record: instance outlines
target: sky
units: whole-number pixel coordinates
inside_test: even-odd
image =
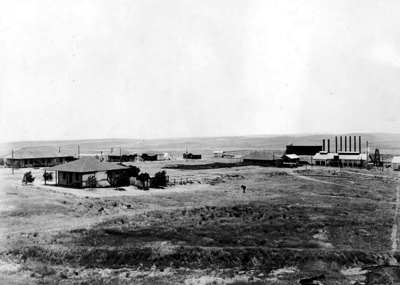
[[[150,139],[155,138],[308,133],[383,132],[400,133],[400,1],[271,1],[201,0],[69,1],[0,1],[0,141],[52,140],[114,138]]]

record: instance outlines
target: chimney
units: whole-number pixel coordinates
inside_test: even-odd
[[[343,151],[347,152],[347,137],[346,135],[344,140],[345,144],[345,150]]]
[[[342,151],[342,136],[340,136],[340,151]]]
[[[351,144],[352,146],[351,140],[351,136],[349,136],[349,152],[351,152]]]
[[[335,136],[335,153],[339,152],[338,151],[337,143],[338,144],[337,136]]]
[[[328,153],[330,153],[330,140],[329,139],[327,140],[328,144]]]
[[[359,153],[361,153],[361,136],[359,136]]]
[[[354,136],[354,152],[358,151],[356,149],[356,136]]]
[[[325,139],[323,139],[323,145],[322,150],[325,151]]]

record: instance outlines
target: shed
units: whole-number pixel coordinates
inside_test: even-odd
[[[48,171],[56,171],[56,184],[59,185],[73,187],[87,187],[87,180],[89,176],[94,175],[98,181],[106,180],[108,183],[116,177],[116,172],[128,169],[128,167],[107,162],[101,162],[97,159],[93,157],[85,157],[78,160],[73,161],[65,164],[55,166],[45,169]]]
[[[13,154],[9,154],[3,157],[6,159],[6,165],[9,167],[13,166],[16,167],[35,167],[52,166],[60,164],[74,160],[74,156],[70,154],[55,148],[48,146],[39,146],[37,147],[26,147],[14,152]]]
[[[116,151],[114,151],[110,153],[106,154],[107,160],[109,162],[131,162],[136,160],[138,156],[139,155],[135,152],[122,149]]]
[[[400,170],[400,156],[394,156],[391,162],[393,169],[398,170]]]
[[[201,155],[197,155],[190,153],[184,153],[183,156],[184,159],[201,159],[202,157]]]
[[[214,157],[223,157],[225,152],[223,151],[214,151],[213,153]]]
[[[165,160],[166,153],[156,152],[146,152],[142,154],[141,157],[143,161],[160,161]]]

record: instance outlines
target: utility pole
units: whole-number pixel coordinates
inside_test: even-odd
[[[12,174],[14,174],[14,153],[12,149]]]
[[[78,160],[80,157],[80,146],[78,146]]]
[[[366,153],[366,157],[367,169],[368,167],[368,141],[366,141],[366,148],[367,146]]]

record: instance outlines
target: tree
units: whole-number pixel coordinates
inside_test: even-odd
[[[138,175],[137,180],[141,181],[143,184],[144,188],[146,188],[145,186],[145,182],[149,180],[150,179],[150,175],[147,173],[142,173]]]
[[[97,184],[97,180],[95,176],[96,175],[90,175],[87,180],[87,186],[91,188],[96,188],[98,183]]]
[[[127,170],[129,175],[129,177],[138,177],[139,173],[140,173],[140,169],[139,168],[135,166],[129,165],[129,170]]]
[[[29,183],[33,183],[35,179],[36,178],[32,176],[31,171],[30,171],[28,172],[27,172],[24,174],[22,182],[26,184]]]
[[[3,158],[0,158],[0,166],[3,166],[5,163]]]
[[[156,173],[153,179],[153,186],[157,188],[158,187],[167,186],[167,184],[168,180],[166,175],[166,171],[162,170],[164,171],[158,172]]]
[[[45,181],[52,181],[53,179],[53,174],[54,173],[45,171],[43,175]]]

